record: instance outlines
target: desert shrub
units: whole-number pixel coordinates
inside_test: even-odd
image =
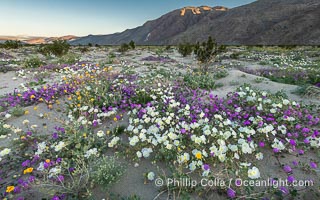
[[[153,100],[149,91],[143,90],[138,90],[137,89],[136,94],[133,98],[133,102],[137,103],[138,104],[143,104],[141,105],[147,104],[147,103],[152,101]]]
[[[82,198],[87,195],[86,192],[88,191],[90,174],[89,175],[89,170],[87,167],[87,163],[82,159],[78,158],[74,158],[74,165],[73,163],[72,174],[69,170],[69,166],[63,166],[68,169],[63,169],[62,175],[51,177],[49,171],[45,171],[41,174],[43,178],[39,178],[37,182],[33,182],[30,186],[34,188],[38,193],[42,194],[55,196],[51,199],[60,199],[58,194],[62,194],[69,195],[70,199],[78,199]],[[68,180],[68,184],[64,184],[65,180]],[[68,165],[65,162],[64,165]]]
[[[219,79],[227,77],[229,73],[228,72],[227,70],[219,69],[221,70],[217,70],[213,73],[213,77],[216,79]]]
[[[115,54],[111,52],[109,55],[109,58],[115,58],[117,56]]]
[[[303,95],[303,96],[308,97],[314,97],[318,99],[320,99],[320,88],[315,86],[309,86],[307,87],[306,87],[304,92]]]
[[[7,40],[3,45],[4,48],[9,49],[17,49],[22,46],[22,43],[20,41],[16,40]]]
[[[195,74],[191,74],[187,73],[189,74],[185,74],[183,78],[184,83],[189,87],[193,89],[201,88],[202,89],[206,89],[208,90],[217,88],[217,86],[214,80],[215,80],[214,76],[211,74],[200,74],[202,73]]]
[[[6,73],[6,72],[10,71],[14,71],[14,68],[10,66],[0,66],[0,72]]]
[[[89,51],[90,50],[86,47],[80,47],[79,50],[81,53],[85,53]]]
[[[167,51],[171,49],[171,45],[167,45],[165,48],[166,52]]]
[[[207,41],[208,42],[204,42],[200,45],[199,41],[194,48],[194,53],[196,56],[196,57],[200,64],[200,68],[202,72],[207,72],[209,67],[210,62],[214,62],[218,54],[219,54],[224,51],[225,51],[226,47],[221,45],[218,45],[215,40],[210,37],[209,37]]]
[[[233,80],[231,81],[230,81],[229,85],[231,86],[235,86],[240,85],[240,82],[238,81]]]
[[[232,53],[230,56],[231,59],[238,59],[240,55],[240,53],[236,52],[237,53]]]
[[[132,39],[129,43],[129,45],[131,49],[135,49],[135,43]]]
[[[261,82],[265,81],[265,79],[261,77],[257,77],[254,81],[257,83],[263,83]]]
[[[5,124],[1,119],[0,121],[0,136],[3,135],[8,135],[6,134],[10,133],[11,130],[9,130],[11,129],[6,126],[4,126]]]
[[[119,52],[123,53],[129,50],[130,46],[126,43],[123,43],[118,50]]]
[[[100,185],[105,188],[109,188],[112,184],[116,183],[123,174],[124,172],[124,167],[120,164],[115,161],[114,157],[104,157],[100,158],[94,162],[93,163],[91,175],[92,183]]]
[[[61,63],[68,64],[73,64],[79,61],[80,57],[78,55],[70,53],[69,53],[65,55],[63,55],[63,56],[59,58],[58,63],[63,64]]]
[[[37,57],[32,57],[30,58],[25,60],[24,63],[24,67],[27,68],[38,68],[46,63],[39,58]]]
[[[189,43],[181,44],[183,43],[179,44],[178,48],[178,52],[184,57],[188,56],[189,54],[190,56],[193,50],[193,46]]]
[[[67,42],[68,41],[62,40],[57,40],[50,44],[44,45],[40,47],[39,52],[46,56],[48,55],[52,55],[60,57],[68,53],[70,46]]]
[[[17,117],[24,115],[25,111],[19,106],[15,107],[9,112],[14,116]]]

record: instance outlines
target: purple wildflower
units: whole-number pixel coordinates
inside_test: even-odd
[[[291,183],[296,179],[292,176],[288,176],[287,180],[288,180],[289,183]]]
[[[285,165],[283,168],[283,170],[287,173],[293,172],[292,171],[292,170],[290,166],[289,165]]]
[[[310,163],[310,167],[314,169],[318,168],[317,167],[317,164],[316,163],[311,161]]]
[[[229,188],[228,187],[227,194],[229,198],[235,198],[236,197],[236,193],[233,189]]]
[[[203,169],[207,171],[208,170],[210,170],[210,166],[208,164],[204,164],[203,167]]]

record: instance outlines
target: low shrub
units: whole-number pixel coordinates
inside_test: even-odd
[[[46,56],[50,55],[54,55],[55,56],[60,57],[68,53],[70,46],[67,42],[68,41],[62,40],[57,40],[50,44],[44,45],[40,47],[39,52]]]
[[[189,43],[184,43],[186,44],[179,44],[178,48],[178,52],[184,57],[188,56],[189,54],[190,56],[193,50],[193,46]]]
[[[40,59],[41,58],[36,57],[32,57],[30,58],[25,60],[24,63],[24,67],[27,68],[38,68],[43,65],[45,65],[45,62]]]
[[[104,157],[100,158],[94,162],[92,167],[91,178],[94,184],[96,184],[100,185],[106,189],[110,187],[112,184],[116,183],[123,174],[124,172],[124,167],[120,164],[115,161],[114,157]]]

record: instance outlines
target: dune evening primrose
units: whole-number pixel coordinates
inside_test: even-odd
[[[252,167],[252,168],[248,170],[248,177],[252,179],[256,179],[260,178],[260,172],[258,168],[256,167]]]

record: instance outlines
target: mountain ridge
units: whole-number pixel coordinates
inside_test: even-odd
[[[31,44],[46,44],[51,43],[56,40],[64,40],[71,41],[76,39],[80,37],[72,35],[59,36],[55,37],[33,36],[23,35],[19,35],[17,36],[0,36],[0,41],[12,40],[16,40],[20,41],[24,43]]]
[[[216,39],[218,43],[230,45],[315,45],[320,45],[320,11],[320,1],[316,0],[259,0],[252,3],[229,9],[225,11],[211,10],[213,11],[204,11],[199,14],[194,14],[194,12],[186,12],[181,17],[181,9],[174,10],[154,20],[149,20],[142,25],[132,29],[128,29],[119,33],[104,35],[91,35],[79,38],[70,42],[74,45],[80,44],[85,45],[89,43],[103,45],[118,45],[122,43],[127,43],[132,40],[141,45],[174,45],[185,42],[205,41],[208,36],[212,36]]]

